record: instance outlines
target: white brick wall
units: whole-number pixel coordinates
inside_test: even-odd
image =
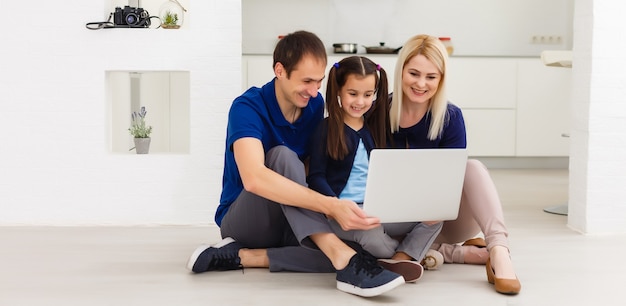
[[[85,29],[85,22],[104,20],[103,11],[105,1],[68,0],[63,2],[36,0],[27,3],[16,1],[1,1],[3,11],[23,13],[5,14],[3,23],[11,25],[0,28],[0,225],[29,224],[73,225],[202,224],[213,223],[213,214],[219,198],[221,179],[226,113],[233,98],[241,92],[241,4],[239,0],[214,0],[192,1],[185,17],[185,29],[175,30],[149,29],[107,29],[94,31]],[[190,70],[190,143],[190,154],[171,154],[127,155],[110,153],[107,141],[109,125],[106,112],[105,75],[106,70]]]
[[[0,29],[0,225],[84,225],[210,224],[220,192],[226,110],[233,98],[241,92],[241,0],[214,0],[190,1],[183,30],[114,29],[91,31],[84,28],[86,22],[104,20],[110,0],[96,1],[69,0],[62,2],[38,0],[26,2],[0,0],[4,12],[22,12],[3,15],[3,25]],[[626,20],[620,14],[626,7],[623,1],[612,1],[605,6],[602,1],[576,0],[575,23],[570,174],[570,205],[569,226],[584,233],[626,233],[626,144],[625,61],[626,47],[622,32],[626,25]],[[171,155],[151,154],[145,156],[109,154],[104,76],[106,70],[188,70],[191,76],[190,154]]]
[[[570,160],[570,194],[568,225],[582,233],[595,234],[626,233],[626,85],[626,76],[624,72],[626,68],[626,43],[623,38],[623,31],[626,27],[626,21],[621,14],[626,8],[624,1],[606,1],[578,0],[575,7],[572,106],[572,122]]]

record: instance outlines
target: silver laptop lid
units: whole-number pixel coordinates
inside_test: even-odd
[[[396,222],[406,222],[452,220],[457,218],[467,160],[467,149],[376,149],[371,152],[367,182],[363,208],[368,215],[378,217],[383,223]]]

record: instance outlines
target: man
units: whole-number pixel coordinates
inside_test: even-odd
[[[274,79],[261,88],[252,87],[234,101],[229,112],[222,194],[215,218],[225,240],[213,246],[200,246],[189,259],[188,268],[196,273],[217,270],[230,270],[245,267],[269,267],[271,271],[336,272],[337,289],[361,296],[379,295],[404,283],[403,276],[379,267],[373,256],[362,250],[358,252],[336,236],[327,221],[327,217],[334,218],[345,229],[370,229],[380,225],[377,218],[367,217],[355,202],[324,196],[308,188],[306,184],[305,160],[310,152],[307,147],[310,136],[323,118],[323,99],[318,92],[325,75],[327,60],[325,46],[315,34],[303,30],[287,35],[279,41],[274,51]]]

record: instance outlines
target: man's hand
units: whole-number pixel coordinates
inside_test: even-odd
[[[368,217],[362,209],[353,201],[337,199],[335,204],[332,208],[331,212],[326,215],[336,220],[343,230],[368,230],[380,226],[380,220],[375,217]]]

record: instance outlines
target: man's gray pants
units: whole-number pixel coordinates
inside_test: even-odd
[[[308,236],[318,233],[332,233],[333,231],[325,215],[320,213],[274,202],[243,190],[236,200],[232,203],[221,224],[221,234],[223,238],[231,237],[240,243],[246,248],[255,249],[267,249],[270,271],[321,272],[336,272],[330,261],[315,245]],[[304,164],[300,161],[296,153],[284,146],[277,146],[268,151],[266,155],[266,167],[303,186],[307,186]],[[349,243],[354,248],[355,244]]]

